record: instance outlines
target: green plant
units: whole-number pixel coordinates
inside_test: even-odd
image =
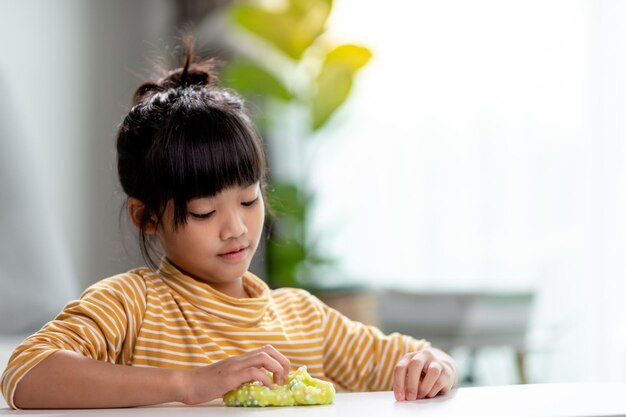
[[[261,111],[256,122],[262,127],[279,124],[285,106],[299,109],[305,115],[306,123],[299,134],[302,141],[324,127],[350,94],[355,74],[371,59],[371,53],[366,47],[350,44],[338,44],[328,36],[326,24],[332,8],[332,0],[285,0],[278,9],[270,9],[258,2],[248,1],[235,3],[230,10],[230,21],[234,28],[242,30],[252,47],[231,59],[223,74],[226,83],[255,103]],[[308,273],[313,266],[328,263],[333,261],[319,252],[315,243],[307,234],[307,220],[313,195],[300,180],[270,177],[269,202],[276,215],[271,227],[266,253],[268,283],[273,287],[287,286],[314,287]]]

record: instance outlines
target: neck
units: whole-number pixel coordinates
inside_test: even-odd
[[[228,296],[235,298],[250,298],[250,296],[245,289],[243,285],[243,277],[239,277],[239,278],[232,282],[222,283],[216,283],[210,282],[185,270],[178,265],[171,261],[171,259],[167,258],[169,262],[185,275],[190,277],[196,280],[204,283],[210,286],[214,289]]]
[[[234,282],[226,284],[221,285],[217,285],[210,283],[206,283],[216,290],[228,296],[235,298],[250,298],[250,296],[245,289],[243,285],[243,280],[244,279],[240,278]]]

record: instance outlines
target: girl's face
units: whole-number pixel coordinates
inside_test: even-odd
[[[162,225],[157,232],[160,241],[168,259],[186,274],[206,283],[222,293],[238,298],[248,297],[242,285],[242,276],[248,269],[259,242],[264,222],[264,203],[258,182],[250,186],[229,188],[210,198],[200,198],[189,201],[187,223],[173,230],[173,206],[170,202],[166,208]]]

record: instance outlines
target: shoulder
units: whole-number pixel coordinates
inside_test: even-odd
[[[312,299],[314,296],[304,289],[285,287],[271,290],[271,294],[274,299],[282,299],[299,300],[303,301]]]
[[[282,304],[289,304],[293,306],[300,306],[301,309],[313,307],[317,310],[321,312],[324,310],[324,304],[315,296],[309,292],[303,289],[286,287],[277,289],[271,291],[271,295],[275,302]]]
[[[144,298],[147,291],[147,282],[154,273],[148,268],[136,268],[124,273],[118,274],[101,280],[92,285],[85,290],[80,298],[85,298],[97,294],[106,294],[118,298],[123,298],[140,299]]]

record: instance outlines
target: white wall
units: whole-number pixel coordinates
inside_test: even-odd
[[[373,49],[374,59],[358,79],[350,103],[314,142],[320,147],[311,181],[317,191],[318,205],[312,230],[322,236],[326,252],[343,260],[341,270],[319,275],[328,284],[347,278],[377,286],[435,290],[537,290],[537,297],[530,340],[531,349],[542,352],[541,366],[535,367],[534,380],[626,379],[626,348],[623,324],[626,318],[626,153],[625,142],[626,88],[626,3],[617,1],[452,1],[386,2],[384,11],[375,2],[337,1],[331,29],[343,41],[360,42]]]
[[[12,318],[1,322],[0,332],[16,331],[39,326],[52,317],[71,297],[76,297],[87,285],[138,264],[133,241],[130,255],[122,248],[118,225],[121,200],[115,190],[117,186],[114,146],[117,126],[128,107],[133,90],[141,80],[134,74],[150,67],[147,58],[161,51],[170,40],[171,18],[170,1],[91,1],[69,0],[49,0],[0,1],[0,118],[2,122],[0,145],[1,176],[0,181],[0,250],[0,316]]]

